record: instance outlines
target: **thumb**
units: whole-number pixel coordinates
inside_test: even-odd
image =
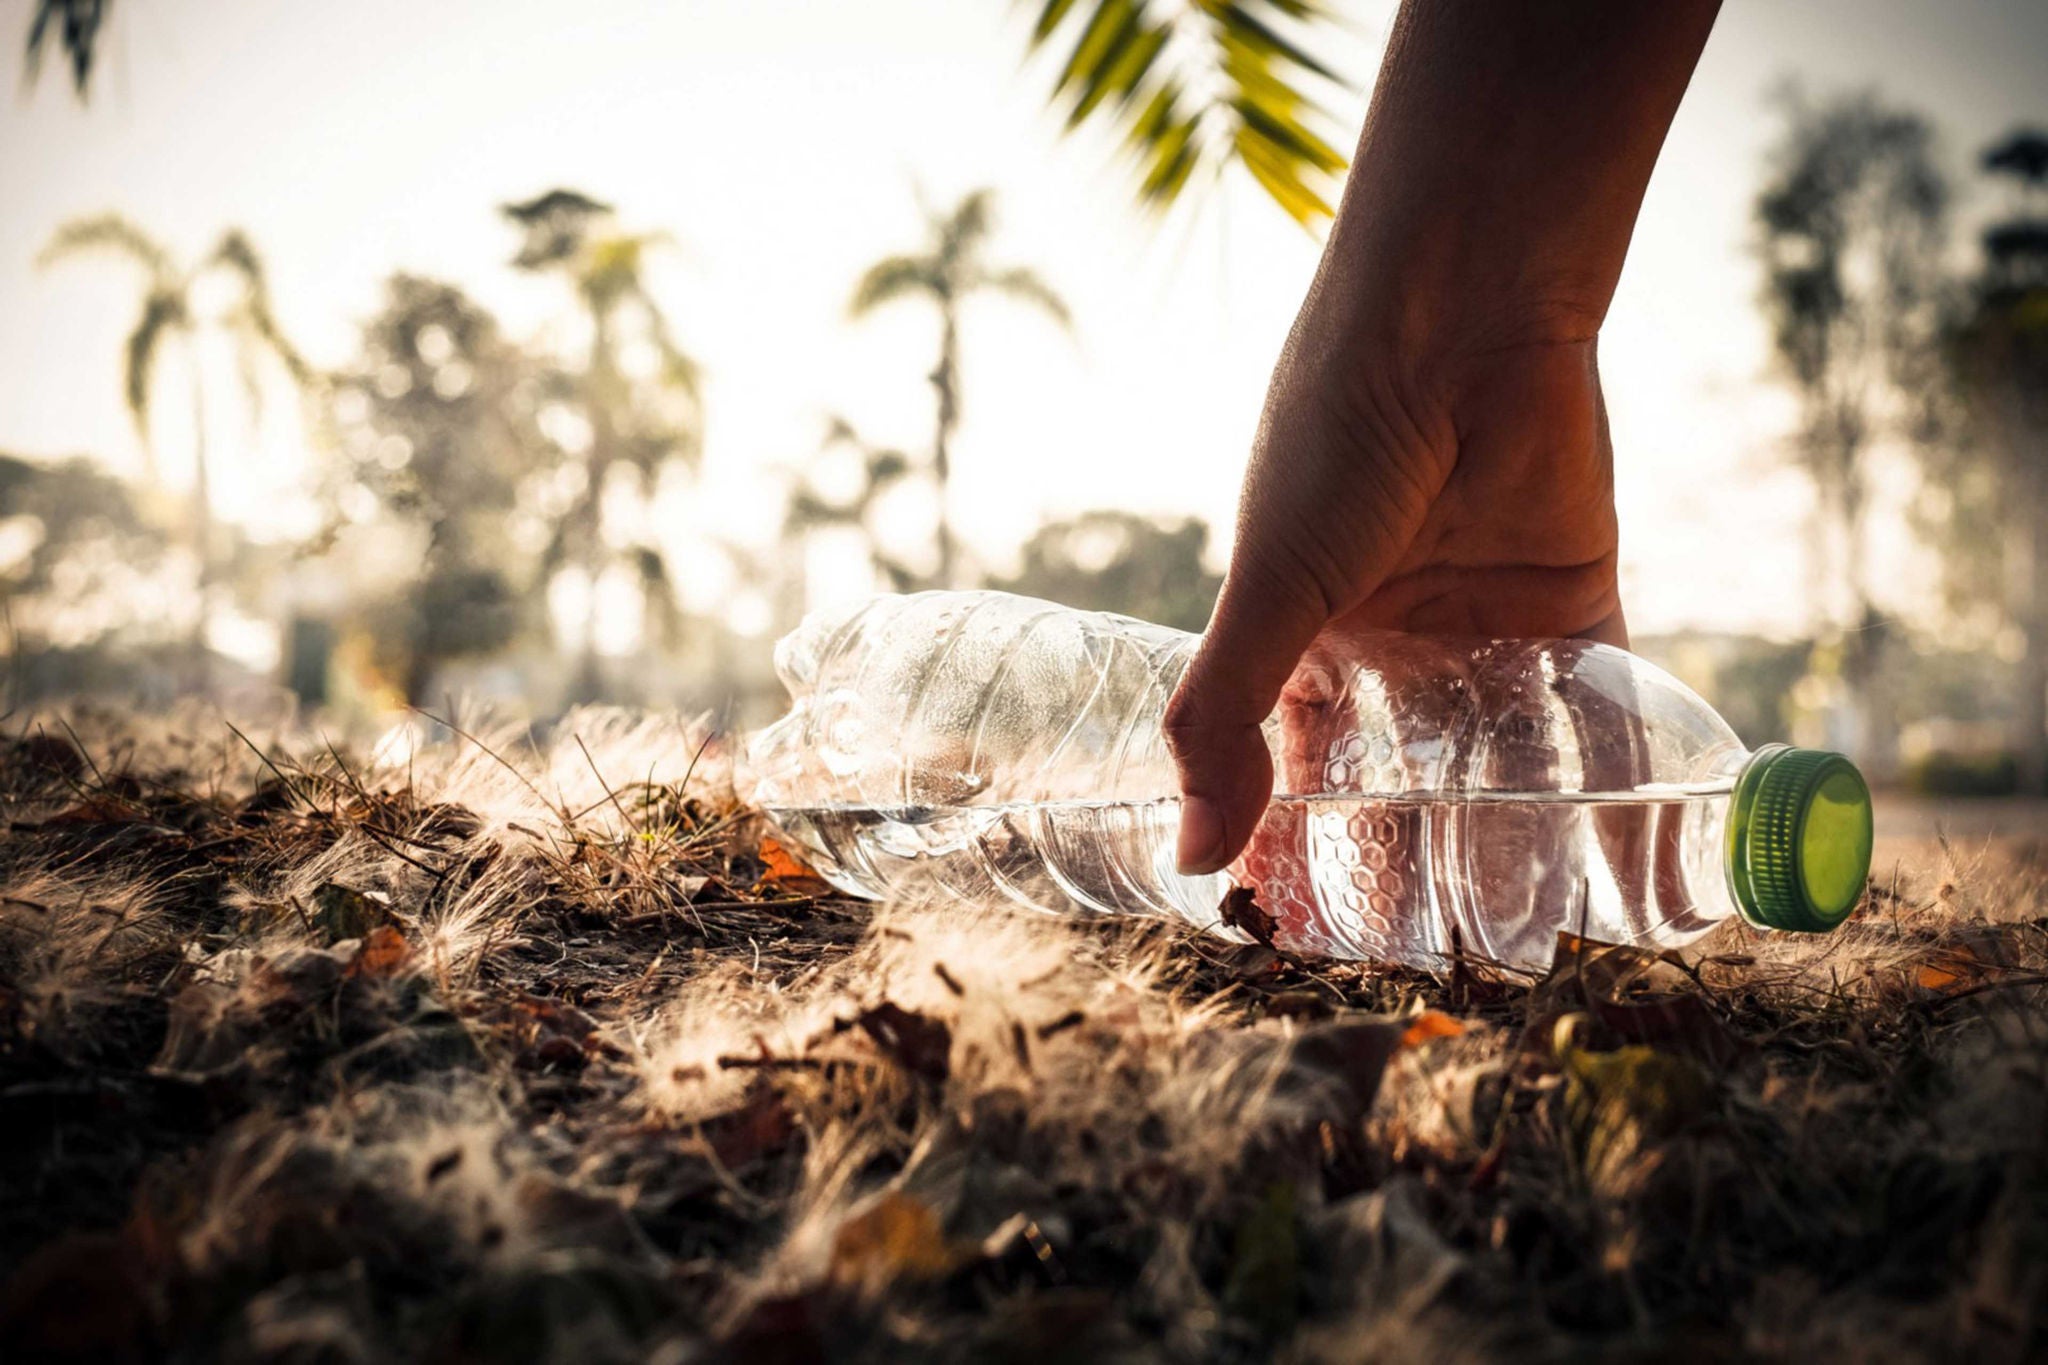
[[[1201,642],[1165,712],[1164,737],[1177,765],[1182,797],[1176,860],[1182,875],[1204,875],[1224,868],[1244,849],[1270,798],[1274,778],[1271,755],[1261,728],[1302,655],[1329,617],[1320,593],[1310,586],[1282,586],[1270,576],[1247,572],[1241,560],[1233,564]]]

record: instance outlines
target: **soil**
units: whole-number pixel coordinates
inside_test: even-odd
[[[1295,958],[1156,925],[1055,918],[913,896],[879,907],[833,894],[732,797],[716,740],[671,719],[586,711],[536,737],[521,727],[425,724],[358,753],[309,736],[99,714],[28,721],[0,744],[0,1332],[9,1360],[576,1361],[1158,1360],[2031,1359],[2048,1349],[2047,927],[2030,860],[1899,841],[1850,925],[1828,938],[1768,937],[1731,925],[1679,955],[1567,939],[1537,979],[1462,960],[1441,975]]]

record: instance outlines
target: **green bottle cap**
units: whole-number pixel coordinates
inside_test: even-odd
[[[1756,752],[1737,778],[1729,809],[1726,855],[1730,888],[1744,918],[1760,928],[1825,933],[1839,926],[1863,896],[1872,852],[1873,828],[1871,793],[1862,775],[1842,754],[1771,744]]]

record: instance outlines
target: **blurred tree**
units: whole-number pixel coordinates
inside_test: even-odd
[[[794,490],[785,509],[781,538],[794,554],[804,537],[815,530],[844,527],[859,531],[866,543],[872,568],[895,591],[907,591],[915,586],[916,572],[893,555],[872,522],[877,502],[911,473],[910,461],[902,452],[870,445],[845,419],[835,416],[830,420],[822,454],[827,457],[849,452],[858,462],[858,485],[845,496],[835,496],[819,487],[815,468]]]
[[[682,620],[667,565],[645,513],[669,469],[694,470],[700,449],[701,421],[697,368],[674,342],[667,318],[645,285],[645,254],[664,239],[657,234],[632,234],[617,228],[611,207],[573,190],[557,188],[527,202],[504,205],[502,212],[524,235],[514,266],[567,281],[587,317],[590,338],[582,356],[558,369],[541,417],[581,477],[544,552],[543,574],[574,569],[587,585],[580,692],[591,697],[603,689],[596,626],[599,596],[609,574],[623,571],[639,591],[645,638],[673,644]]]
[[[140,313],[123,346],[124,400],[141,439],[149,483],[158,481],[152,418],[155,368],[165,346],[175,340],[185,347],[191,401],[193,484],[190,500],[191,538],[198,565],[196,645],[202,642],[211,611],[215,570],[223,551],[213,522],[204,358],[209,349],[196,344],[203,329],[225,338],[253,413],[260,409],[264,392],[260,366],[267,359],[276,361],[302,390],[316,381],[312,369],[280,330],[271,305],[265,270],[249,239],[238,229],[226,230],[209,254],[184,267],[141,228],[118,214],[110,213],[69,222],[60,228],[38,258],[41,266],[84,253],[108,252],[139,268],[143,285]],[[223,275],[230,282],[230,302],[208,313],[197,310],[202,283]]]
[[[165,545],[161,530],[145,518],[129,487],[82,458],[40,463],[0,454],[0,601],[4,601],[9,656],[18,657],[37,650],[83,646],[126,625],[138,624],[137,581],[153,571]]]
[[[966,195],[949,214],[927,212],[928,238],[922,253],[887,257],[870,267],[859,281],[848,310],[857,319],[892,301],[909,297],[929,301],[939,314],[941,329],[938,361],[928,377],[935,390],[937,409],[930,472],[939,498],[936,585],[954,586],[956,549],[947,502],[952,440],[959,418],[960,367],[959,330],[961,306],[969,296],[984,292],[998,293],[1037,307],[1064,327],[1071,326],[1066,304],[1041,277],[1026,267],[994,268],[983,259],[993,228],[993,192],[984,188]]]
[[[1092,120],[1117,126],[1135,166],[1139,202],[1159,211],[1171,206],[1201,170],[1206,180],[1231,163],[1239,163],[1288,215],[1307,227],[1332,212],[1322,192],[1347,162],[1317,130],[1329,117],[1303,92],[1311,79],[1341,85],[1336,73],[1307,50],[1321,31],[1335,26],[1334,11],[1321,0],[1190,0],[1167,5],[1138,0],[1042,0],[1029,40],[1034,51],[1067,34],[1072,42],[1054,84],[1053,99],[1066,101],[1069,130]]]
[[[410,703],[426,704],[434,673],[449,659],[500,650],[537,621],[531,595],[539,574],[534,548],[519,543],[523,517],[548,512],[546,482],[560,455],[539,427],[547,367],[505,337],[495,318],[453,285],[401,273],[387,281],[385,306],[363,329],[360,356],[335,382],[334,414],[342,466],[329,494],[344,507],[351,489],[364,489],[392,516],[423,534],[422,566],[417,580],[395,599],[371,606],[375,634]]]
[[[1086,609],[1117,612],[1189,631],[1201,631],[1206,625],[1222,579],[1203,562],[1210,532],[1206,523],[1193,517],[1166,523],[1117,510],[1097,510],[1042,526],[1023,546],[1021,570],[1013,577],[992,580],[990,586]]]
[[[1779,367],[1798,395],[1802,412],[1793,450],[1818,494],[1817,550],[1836,567],[1839,623],[1845,630],[1844,669],[1857,712],[1854,728],[1861,757],[1881,774],[1891,766],[1896,729],[1886,694],[1883,656],[1887,627],[1872,606],[1864,552],[1870,450],[1885,435],[1924,441],[1939,367],[1947,188],[1933,161],[1931,129],[1919,115],[1887,107],[1865,93],[1813,105],[1794,91],[1785,96],[1786,131],[1768,155],[1766,180],[1755,202],[1756,249],[1765,269],[1764,301]]]
[[[1942,542],[1952,596],[1963,602],[1995,602],[2023,642],[2013,723],[2020,778],[2027,791],[2048,792],[2048,131],[2021,128],[1986,150],[1981,163],[1988,172],[2012,181],[2016,194],[2009,213],[1984,230],[1982,267],[1967,288],[1952,327],[1950,351],[1967,405],[1967,437],[1929,449],[1926,473],[1942,495],[1929,501]]]

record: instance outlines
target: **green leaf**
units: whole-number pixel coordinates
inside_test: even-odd
[[[1128,35],[1140,17],[1135,0],[1098,0],[1096,6],[1055,83],[1054,94],[1062,93],[1077,81],[1086,81],[1110,55],[1120,36]]]
[[[1276,57],[1330,81],[1340,80],[1335,72],[1296,44],[1291,42],[1259,19],[1253,11],[1254,5],[1240,0],[1236,3],[1223,3],[1213,9],[1220,23],[1239,41],[1265,56]]]
[[[1194,0],[1172,7],[1135,0],[1047,0],[1038,13],[1029,42],[1033,51],[1070,32],[1073,42],[1052,87],[1054,101],[1066,102],[1066,127],[1105,122],[1121,129],[1134,164],[1137,199],[1158,211],[1172,207],[1199,170],[1238,162],[1289,216],[1310,227],[1331,212],[1322,184],[1343,171],[1346,161],[1320,127],[1328,118],[1306,91],[1309,82],[1342,83],[1335,69],[1314,52],[1315,37],[1335,23],[1323,0]]]
[[[1046,0],[1033,29],[1032,46],[1037,47],[1059,26],[1073,7],[1074,0]]]
[[[1272,110],[1249,100],[1235,106],[1244,127],[1251,135],[1266,142],[1284,162],[1308,165],[1318,171],[1334,172],[1345,165],[1342,156],[1284,112]]]
[[[1082,93],[1068,117],[1069,128],[1081,123],[1112,94],[1125,94],[1143,70],[1164,46],[1168,35],[1166,30],[1144,24],[1137,6],[1133,5],[1129,9],[1098,59],[1082,77]]]

